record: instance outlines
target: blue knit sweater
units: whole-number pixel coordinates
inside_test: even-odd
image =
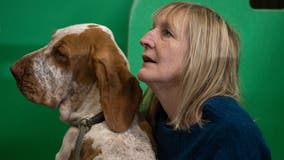
[[[258,128],[254,122],[244,110],[239,106],[235,100],[229,97],[219,96],[211,98],[206,101],[203,107],[203,119],[207,121],[201,129],[197,124],[191,127],[191,132],[185,131],[176,131],[166,124],[168,118],[164,110],[157,115],[157,122],[155,136],[157,142],[158,150],[157,156],[159,160],[227,160],[270,160],[271,158],[270,152],[264,141]]]

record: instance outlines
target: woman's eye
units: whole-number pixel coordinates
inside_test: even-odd
[[[174,37],[172,33],[170,33],[172,32],[167,29],[165,29],[162,31],[162,35],[166,37]]]

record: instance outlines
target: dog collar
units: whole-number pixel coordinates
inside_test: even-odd
[[[79,128],[81,127],[79,126],[82,126],[86,127],[90,129],[93,126],[91,125],[95,125],[95,124],[103,122],[105,120],[103,112],[101,112],[99,113],[94,116],[90,118],[84,118],[80,120],[76,123],[75,122],[72,126]]]
[[[90,118],[85,118],[80,120],[79,123],[72,125],[74,126],[78,128],[79,128],[79,134],[76,141],[75,148],[74,158],[75,160],[79,160],[80,158],[81,144],[82,146],[83,139],[85,135],[90,129],[95,124],[103,122],[105,120],[103,112],[101,112],[96,115]]]

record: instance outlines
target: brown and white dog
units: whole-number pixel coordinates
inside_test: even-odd
[[[138,116],[138,108],[141,98],[141,90],[135,77],[130,73],[127,59],[116,43],[112,33],[107,27],[96,24],[79,24],[57,30],[53,35],[48,45],[42,48],[24,56],[11,67],[11,71],[16,79],[18,88],[32,102],[45,105],[51,108],[58,107],[60,112],[60,119],[71,126],[65,135],[60,149],[56,156],[56,160],[61,160],[74,159],[76,142],[80,143],[79,156],[81,160],[104,159],[109,160],[113,160],[117,159],[122,160],[130,159],[137,160],[146,160],[155,159],[155,155],[152,144],[151,129],[147,122]],[[92,125],[82,138],[81,142],[78,142],[79,131],[78,126],[81,121],[91,119],[103,111],[105,121]]]

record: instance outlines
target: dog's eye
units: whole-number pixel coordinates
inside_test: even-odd
[[[64,54],[58,49],[55,49],[53,52],[53,54],[56,60],[60,62],[67,62],[68,61],[68,57]]]

